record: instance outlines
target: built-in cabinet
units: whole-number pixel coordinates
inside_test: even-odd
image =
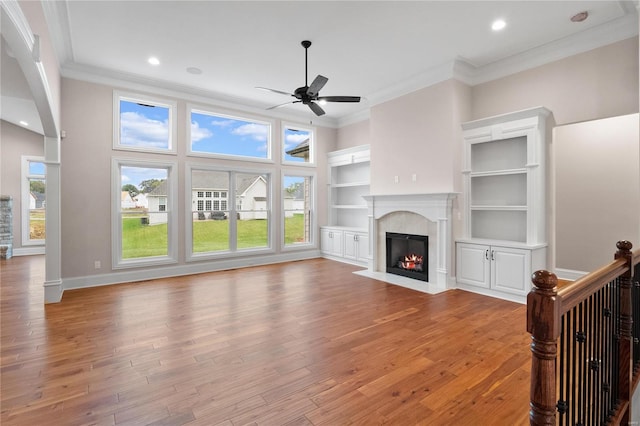
[[[546,176],[545,167],[546,145],[546,120],[550,113],[547,109],[541,107],[474,121],[463,124],[464,151],[463,168],[463,198],[464,224],[463,237],[457,241],[456,249],[457,281],[459,287],[513,300],[524,301],[531,287],[530,280],[531,272],[545,267],[547,240],[546,219]]]
[[[333,259],[362,265],[366,265],[369,258],[369,244],[367,206],[364,196],[369,195],[370,169],[370,151],[368,145],[364,145],[328,153],[328,207],[328,225],[321,227],[321,250],[324,256]]]

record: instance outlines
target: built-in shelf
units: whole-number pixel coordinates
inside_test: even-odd
[[[463,236],[458,242],[456,252],[458,285],[463,288],[523,302],[530,288],[530,272],[536,269],[543,269],[546,263],[545,150],[546,120],[550,113],[547,109],[541,107],[463,124],[464,150],[463,168],[464,202],[463,210],[465,214]]]
[[[369,195],[370,167],[369,145],[365,145],[332,152],[328,154],[328,174],[329,178],[328,187],[328,225],[321,227],[321,250],[325,256],[333,259],[361,265],[365,265],[369,256],[369,244],[367,206],[364,197]]]

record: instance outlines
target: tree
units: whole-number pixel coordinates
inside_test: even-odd
[[[30,192],[35,193],[40,193],[44,194],[45,193],[45,189],[46,187],[44,181],[38,180],[31,180],[30,183]]]
[[[123,185],[121,190],[129,192],[129,193],[132,198],[139,194],[140,191],[138,189],[135,185],[131,184],[126,184],[124,185]]]
[[[141,182],[140,182],[139,186],[141,194],[142,193],[147,193],[151,192],[160,185],[163,181],[164,180],[154,179],[156,178],[152,179],[148,179]]]

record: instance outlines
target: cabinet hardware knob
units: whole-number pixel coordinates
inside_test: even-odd
[[[489,249],[485,250],[485,259],[488,260],[489,260],[489,250],[487,250]]]

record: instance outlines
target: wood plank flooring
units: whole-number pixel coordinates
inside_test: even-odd
[[[456,290],[437,295],[428,295],[352,274],[357,267],[321,259],[65,292],[62,303],[43,306],[44,258],[30,255],[1,261],[1,389],[0,424],[7,425],[348,425],[527,425],[530,364],[529,337],[525,330],[526,306]]]

